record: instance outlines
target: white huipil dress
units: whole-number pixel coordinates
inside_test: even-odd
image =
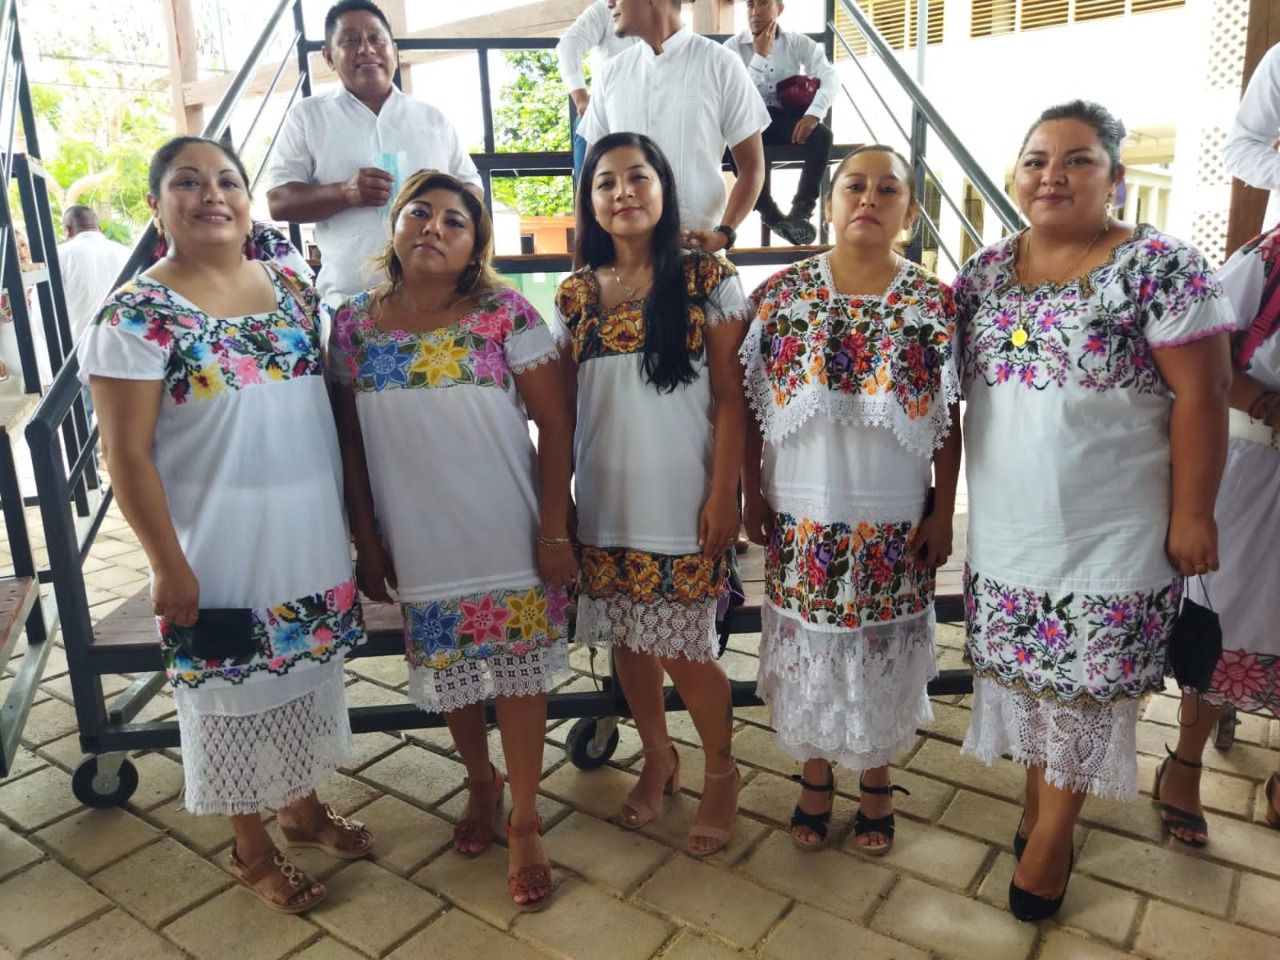
[[[965,574],[966,658],[975,671],[973,712],[962,750],[990,763],[1006,752],[1024,766],[1044,767],[1046,781],[1062,789],[1125,800],[1137,795],[1136,722],[1142,695],[1164,686],[1167,640],[1179,607],[1183,582],[1163,550],[1171,503],[1170,391],[1160,375],[1152,352],[1234,329],[1234,317],[1198,250],[1141,224],[1102,264],[1082,278],[1024,289],[1014,271],[1019,234],[986,248],[965,263],[955,285],[962,353],[961,373],[966,402],[964,432],[970,509]]]
[[[345,301],[334,314],[329,357],[332,378],[353,388],[377,517],[393,561],[404,622],[411,698],[424,711],[451,711],[493,696],[527,696],[545,693],[570,675],[565,631],[567,598],[562,588],[545,585],[538,574],[536,548],[539,519],[537,456],[514,377],[559,357],[550,332],[533,306],[515,290],[503,288],[479,295],[476,308],[449,326],[423,334],[379,329],[370,313],[369,293]]]
[[[781,748],[799,761],[822,757],[858,770],[886,765],[912,743],[917,727],[933,719],[926,684],[935,674],[934,572],[905,547],[908,538],[924,514],[933,453],[949,431],[948,405],[958,401],[959,385],[953,359],[954,308],[949,288],[907,260],[881,296],[845,296],[835,292],[826,254],[799,262],[774,276],[762,290],[758,313],[742,349],[748,394],[764,435],[761,489],[775,514],[773,538],[768,547],[757,692],[768,705]]]
[[[647,381],[641,364],[645,337],[644,301],[636,298],[606,310],[600,306],[599,285],[590,267],[563,280],[557,298],[556,339],[569,346],[577,366],[578,398],[575,443],[575,482],[582,571],[575,638],[589,644],[621,643],[637,652],[702,661],[713,659],[717,646],[715,619],[717,599],[728,586],[725,557],[703,557],[698,542],[699,515],[710,489],[714,451],[713,424],[714,404],[706,357],[705,326],[745,322],[746,302],[736,270],[724,260],[692,251],[683,262],[687,287],[704,295],[706,304],[690,306],[685,338],[697,379],[664,393]]]
[[[1215,507],[1220,569],[1188,583],[1188,597],[1203,605],[1210,604],[1220,617],[1223,634],[1223,653],[1204,698],[1216,706],[1230,704],[1247,711],[1268,711],[1280,718],[1280,555],[1280,443],[1274,434],[1272,446],[1235,436],[1229,437],[1226,466]],[[1258,313],[1265,283],[1276,262],[1265,258],[1258,240],[1240,249],[1216,275],[1237,314],[1239,330],[1246,331]],[[1280,391],[1280,334],[1272,334],[1257,347],[1244,372],[1271,391]],[[1267,239],[1274,244],[1280,233],[1273,230]]]
[[[366,637],[351,566],[343,506],[341,462],[322,369],[313,290],[291,275],[307,302],[301,305],[274,270],[265,265],[274,283],[278,305],[270,312],[235,318],[212,318],[164,284],[142,275],[113,293],[79,347],[80,375],[164,382],[152,453],[180,545],[199,582],[201,608],[253,608],[258,651],[243,660],[201,661],[184,655],[163,619],[158,623],[181,731],[186,807],[193,813],[235,815],[277,809],[305,796],[349,754],[351,737],[343,685],[343,657]]]

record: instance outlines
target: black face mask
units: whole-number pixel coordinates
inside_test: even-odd
[[[1179,686],[1201,692],[1208,691],[1222,651],[1222,633],[1218,615],[1211,608],[1206,608],[1185,597],[1170,636],[1168,651],[1169,665]],[[1207,589],[1204,595],[1208,601]]]

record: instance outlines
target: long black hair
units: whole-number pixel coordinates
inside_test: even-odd
[[[576,218],[575,268],[586,266],[596,269],[615,262],[616,254],[613,240],[596,219],[593,203],[593,181],[600,158],[618,148],[633,147],[641,150],[647,162],[657,173],[663,196],[663,210],[650,238],[654,279],[643,308],[645,335],[642,364],[646,379],[661,392],[669,393],[696,380],[697,374],[687,344],[690,307],[705,306],[706,296],[701,292],[691,295],[687,287],[680,233],[679,213],[673,172],[669,163],[656,143],[642,134],[623,132],[608,135],[593,144],[587,156],[579,179]]]

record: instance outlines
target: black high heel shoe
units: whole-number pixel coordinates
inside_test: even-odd
[[[1016,829],[1013,841],[1013,847],[1015,859],[1020,861],[1028,842],[1028,837],[1021,835],[1022,826],[1025,819],[1025,809]]]
[[[1034,922],[1050,918],[1056,915],[1061,908],[1074,866],[1074,849],[1072,849],[1067,879],[1061,894],[1054,898],[1047,898],[1028,892],[1017,886],[1011,878],[1008,895],[1010,909],[1016,919],[1022,922]]]

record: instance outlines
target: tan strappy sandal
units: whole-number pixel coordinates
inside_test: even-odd
[[[658,813],[658,809],[651,807],[639,799],[634,790],[629,793],[620,810],[618,819],[619,825],[628,830],[637,830],[651,822]],[[664,746],[643,749],[645,757],[665,755],[668,751],[675,756],[675,765],[663,788],[663,795],[672,795],[680,790],[680,755],[672,742],[668,741]]]
[[[728,771],[718,774],[704,773],[704,780],[711,781],[726,780],[732,778],[736,780],[734,807],[733,815],[730,821],[731,825],[728,829],[698,824],[696,821],[691,825],[686,843],[686,851],[692,856],[702,858],[714,855],[727,847],[732,837],[732,824],[737,814],[738,794],[741,788],[741,776],[735,762]],[[712,844],[705,847],[696,846],[694,841],[699,839],[712,840]]]

